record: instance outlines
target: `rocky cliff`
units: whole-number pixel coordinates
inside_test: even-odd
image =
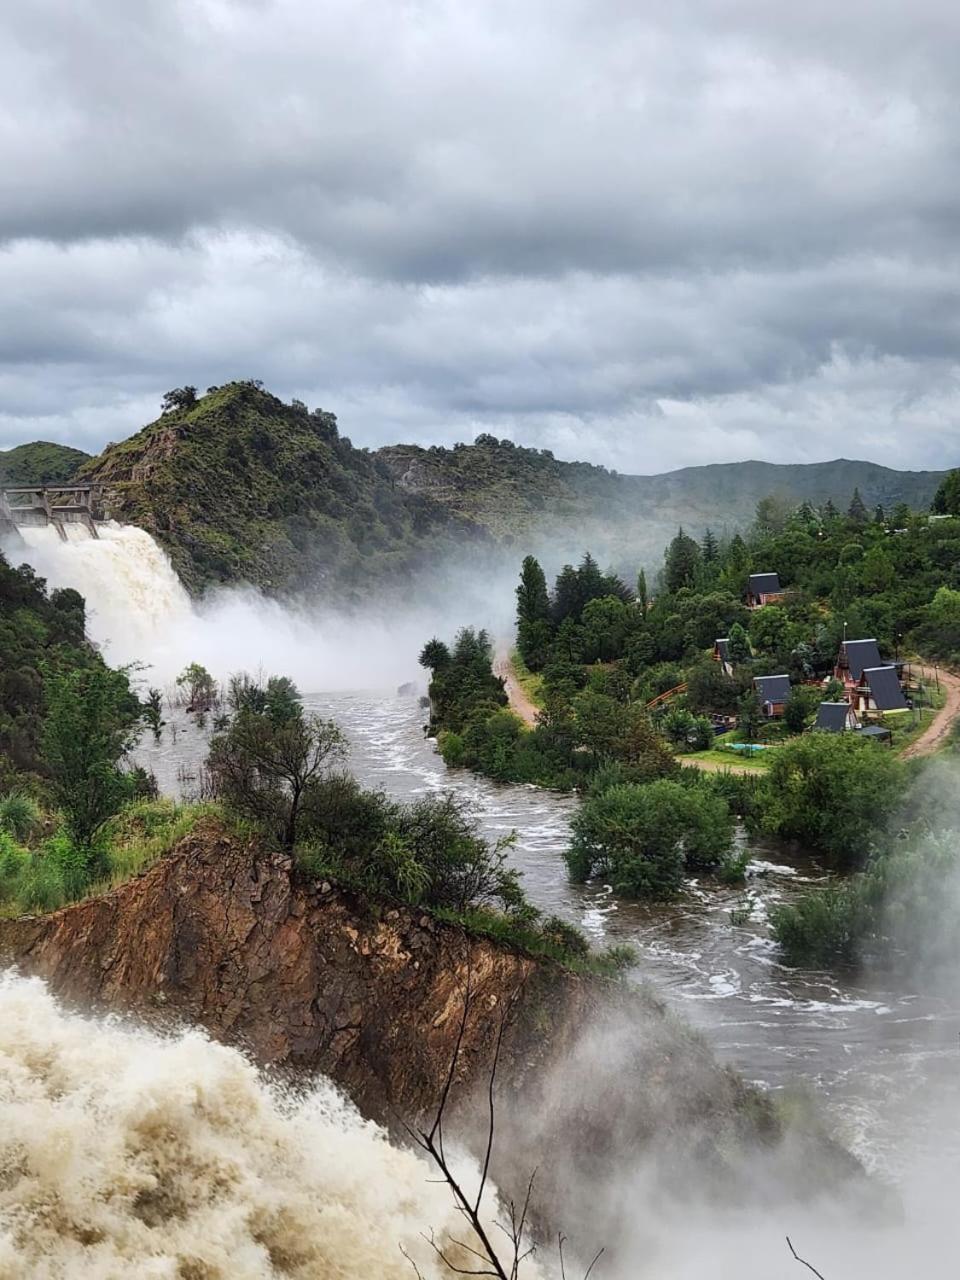
[[[46,916],[0,921],[0,961],[44,978],[59,996],[85,1007],[131,1011],[148,1020],[199,1023],[215,1037],[244,1045],[257,1061],[277,1069],[322,1071],[343,1086],[365,1114],[392,1124],[433,1110],[457,1044],[466,988],[470,993],[451,1119],[468,1146],[482,1151],[486,1137],[485,1093],[501,1020],[510,1013],[498,1077],[495,1175],[499,1184],[520,1197],[532,1167],[539,1166],[537,1210],[542,1220],[615,1242],[640,1163],[659,1188],[686,1196],[696,1179],[711,1196],[761,1198],[818,1194],[859,1172],[854,1162],[814,1129],[787,1130],[768,1100],[716,1064],[706,1046],[643,993],[568,972],[406,908],[366,902],[340,888],[300,876],[285,856],[239,841],[207,818],[166,859],[109,893]]]

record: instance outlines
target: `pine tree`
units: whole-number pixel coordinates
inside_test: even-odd
[[[563,566],[555,581],[552,612],[554,622],[559,625],[568,618],[577,618],[581,607],[579,581],[576,568],[568,564]]]
[[[935,514],[960,515],[960,469],[955,469],[950,471],[941,483],[935,495],[931,505],[931,509]]]
[[[693,587],[696,583],[701,557],[700,549],[697,543],[685,533],[681,526],[667,551],[665,560],[664,583],[667,591],[672,594],[685,587]]]
[[[735,622],[729,629],[728,644],[728,650],[731,663],[737,665],[750,661],[752,652],[747,632],[741,624]]]
[[[641,568],[638,575],[637,584],[637,599],[642,617],[645,619],[647,615],[649,604],[648,590],[645,570]]]
[[[713,564],[718,558],[718,545],[716,537],[709,527],[705,530],[701,548],[703,561],[707,564]]]
[[[882,526],[886,524],[886,514],[882,505],[878,504],[875,509],[874,516],[874,522],[878,525]]]
[[[518,627],[524,623],[545,622],[550,619],[550,606],[545,575],[539,561],[529,554],[523,561],[520,578],[520,583],[516,589]]]
[[[847,513],[849,519],[858,524],[863,524],[867,522],[868,518],[868,512],[860,494],[859,488],[855,488]]]

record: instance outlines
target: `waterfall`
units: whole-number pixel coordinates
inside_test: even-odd
[[[167,1038],[109,1020],[97,1020],[63,1012],[40,981],[0,974],[0,1276],[112,1280],[124,1276],[170,1280],[189,1276],[211,1280],[408,1280],[414,1273],[400,1246],[414,1258],[426,1280],[448,1275],[420,1233],[435,1230],[439,1241],[466,1234],[448,1189],[422,1157],[390,1144],[382,1130],[363,1119],[332,1085],[323,1080],[300,1092],[268,1084],[244,1056],[191,1030]],[[521,1270],[524,1278],[539,1274],[532,1265]],[[470,1257],[451,1250],[466,1267]]]
[[[107,521],[97,525],[98,538],[94,538],[83,524],[65,523],[66,543],[52,525],[22,527],[19,531],[28,551],[19,553],[45,578],[51,589],[71,587],[82,593],[87,603],[88,633],[112,664],[119,665],[138,660],[153,660],[175,642],[176,631],[188,623],[193,613],[192,603],[164,551],[144,529]],[[15,562],[17,558],[15,547],[10,553]]]

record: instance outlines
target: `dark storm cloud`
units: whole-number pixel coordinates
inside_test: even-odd
[[[865,455],[906,466],[960,462],[952,431],[957,408],[957,87],[960,11],[930,0],[911,6],[862,0],[789,9],[756,0],[689,0],[669,6],[563,0],[248,2],[237,0],[33,0],[0,18],[0,163],[9,178],[0,195],[0,446],[41,434],[95,447],[153,416],[160,391],[173,384],[250,376],[336,410],[355,441],[374,444],[401,438],[448,442],[487,430],[637,471],[715,458]]]

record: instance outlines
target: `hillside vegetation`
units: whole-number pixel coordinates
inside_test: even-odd
[[[187,587],[196,592],[211,584],[245,581],[276,591],[313,585],[345,595],[359,594],[409,573],[456,540],[469,542],[477,529],[428,497],[401,490],[382,461],[340,436],[334,415],[295,402],[288,406],[253,382],[235,382],[197,397],[190,387],[171,394],[161,417],[122,443],[112,445],[83,468],[82,476],[106,485],[108,509],[116,518],[145,528],[163,544]]]
[[[451,449],[396,445],[378,451],[404,490],[430,497],[459,516],[478,523],[504,542],[569,560],[589,544],[600,560],[622,571],[658,558],[680,523],[698,535],[707,527],[733,532],[751,524],[759,501],[769,497],[787,513],[802,503],[846,505],[855,487],[868,507],[927,509],[945,472],[900,472],[870,463],[842,459],[825,463],[784,465],[753,461],[695,467],[658,475],[625,476],[590,464],[558,461],[549,452],[515,446],[512,442],[481,434],[473,445],[457,445]]]
[[[78,449],[52,442],[37,441],[0,452],[0,487],[6,486],[65,483],[72,479],[82,464],[90,459],[90,455]]]

